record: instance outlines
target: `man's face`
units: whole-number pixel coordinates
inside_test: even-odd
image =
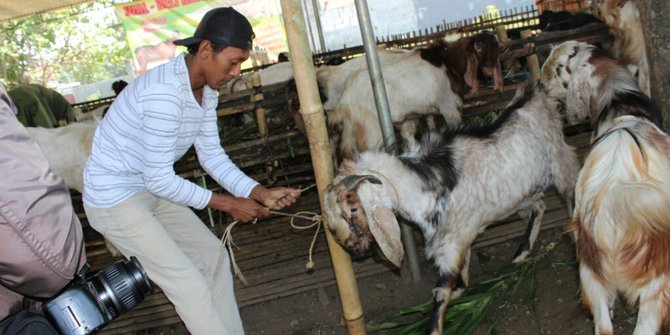
[[[242,62],[248,59],[250,52],[247,50],[234,47],[227,47],[218,52],[214,52],[209,44],[209,55],[206,55],[205,70],[205,79],[207,84],[214,89],[218,89],[226,84],[226,83],[240,74],[241,66]]]

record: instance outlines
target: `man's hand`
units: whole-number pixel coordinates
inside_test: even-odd
[[[258,185],[252,190],[251,195],[252,198],[258,201],[267,207],[272,210],[280,210],[295,203],[300,196],[301,193],[299,189],[282,187],[277,187],[268,189],[261,185]]]
[[[225,212],[232,216],[236,220],[243,222],[248,222],[253,221],[259,218],[264,218],[270,215],[270,210],[257,202],[251,199],[218,194],[214,193],[211,198],[208,207]]]

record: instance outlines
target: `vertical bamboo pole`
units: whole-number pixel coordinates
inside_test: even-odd
[[[312,0],[312,6],[314,15],[314,19],[316,24],[317,31],[319,38],[319,48],[314,50],[318,50],[322,52],[326,50],[325,40],[323,34],[321,23],[320,12],[320,8],[319,4],[316,0]]]
[[[527,66],[530,73],[530,77],[534,80],[539,80],[541,76],[540,69],[539,60],[537,54],[534,53],[526,57],[527,61]],[[522,39],[526,39],[530,37],[532,33],[530,29],[526,29],[521,31],[521,35]]]
[[[299,0],[281,0],[281,5],[292,61],[292,66],[297,87],[301,108],[301,112],[305,125],[310,147],[310,152],[322,209],[324,207],[322,195],[326,187],[332,182],[334,170],[325,123],[325,116],[318,92],[314,67],[306,36],[304,19]],[[366,334],[364,317],[350,256],[334,239],[329,230],[324,229],[332,262],[343,311],[343,316],[350,335]]]
[[[501,45],[507,47],[510,41],[507,35],[507,32],[504,24],[495,26],[495,31],[499,41]],[[503,67],[503,74],[507,73],[510,77],[514,75],[514,71],[515,59],[509,58],[504,60],[502,65]]]
[[[253,103],[254,103],[256,118],[258,129],[259,135],[262,137],[266,137],[268,134],[268,128],[266,116],[266,111],[262,104],[264,97],[262,92],[262,88],[260,75],[261,74],[257,71],[252,74],[251,80],[254,93],[251,97]]]

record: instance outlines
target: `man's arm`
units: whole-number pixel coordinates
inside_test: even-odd
[[[8,291],[30,296],[44,298],[51,297],[63,288],[86,262],[82,229],[79,221],[73,209],[69,191],[59,177],[51,173],[47,161],[34,140],[16,118],[11,108],[4,87],[0,86],[0,175],[4,176],[0,187],[0,319],[6,317],[17,304],[18,294],[11,295],[12,299],[6,299]]]

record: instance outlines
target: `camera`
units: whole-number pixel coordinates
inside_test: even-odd
[[[63,291],[56,296],[43,303],[43,309],[48,319],[65,335],[81,335],[94,334],[114,319],[138,305],[147,295],[153,292],[153,286],[137,259],[133,255],[129,261],[118,261],[112,265],[92,275],[87,275],[88,267],[87,265]]]

